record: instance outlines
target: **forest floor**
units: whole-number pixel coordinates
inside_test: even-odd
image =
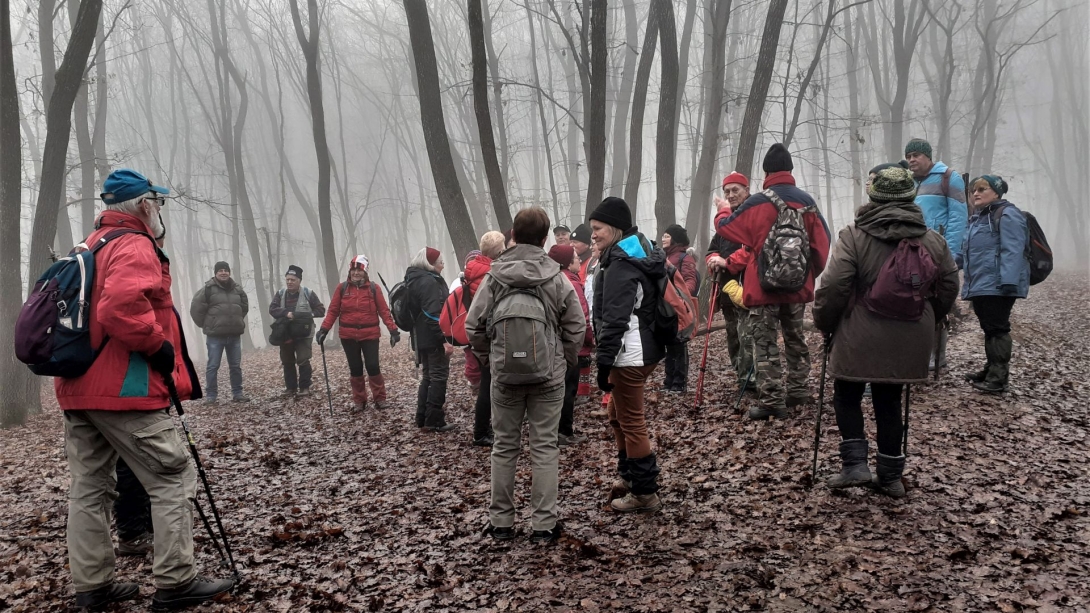
[[[393,409],[350,415],[344,355],[328,353],[335,410],[331,418],[324,394],[295,403],[275,399],[283,385],[276,354],[268,350],[245,356],[244,367],[253,405],[187,403],[187,414],[244,578],[234,594],[203,611],[433,611],[473,609],[495,611],[729,611],[733,610],[1044,611],[1090,609],[1090,322],[1086,276],[1056,274],[1015,307],[1011,392],[1003,397],[980,395],[961,380],[961,374],[984,363],[982,335],[966,304],[949,346],[950,371],[939,382],[913,387],[905,499],[892,500],[861,489],[838,494],[811,482],[810,467],[816,406],[804,407],[787,420],[753,424],[732,410],[736,391],[727,373],[724,332],[713,333],[704,409],[692,407],[700,352],[694,347],[689,395],[662,394],[660,368],[646,396],[650,432],[660,459],[663,509],[650,516],[618,516],[607,508],[614,463],[611,435],[597,403],[577,408],[577,428],[591,437],[585,444],[560,450],[560,506],[566,536],[550,547],[528,542],[529,466],[521,457],[518,485],[522,538],[500,545],[483,535],[489,497],[489,450],[470,446],[472,399],[456,355],[448,398],[448,418],[462,426],[448,435],[422,433],[414,427],[415,382],[408,348],[382,349]],[[67,476],[61,413],[53,406],[21,428],[0,431],[0,611],[62,611],[74,606],[65,545]],[[123,610],[146,610],[153,590],[149,559],[118,558],[118,578],[142,583],[141,599]],[[829,392],[822,425],[820,481],[840,467]],[[225,575],[201,525],[196,525],[198,563],[208,575]],[[816,399],[820,369],[820,337],[810,332],[812,393]],[[315,391],[325,391],[317,351]]]

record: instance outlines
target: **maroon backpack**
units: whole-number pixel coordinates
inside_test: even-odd
[[[904,321],[919,321],[923,315],[928,299],[934,295],[935,282],[938,275],[938,269],[930,254],[917,238],[904,238],[897,246],[884,263],[875,281],[866,291],[861,301],[870,311],[887,318]]]

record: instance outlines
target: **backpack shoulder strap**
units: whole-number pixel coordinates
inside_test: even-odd
[[[762,193],[764,195],[779,209],[787,208],[786,204],[783,200],[775,191],[770,188],[766,188]]]
[[[206,303],[210,300],[212,290],[212,286],[208,285],[205,285],[204,299]]]

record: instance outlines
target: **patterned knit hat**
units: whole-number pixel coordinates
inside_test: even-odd
[[[880,170],[871,183],[867,191],[868,195],[873,202],[884,203],[898,201],[914,201],[916,194],[916,185],[911,173],[907,170],[896,166]]]
[[[368,270],[369,262],[365,255],[360,254],[353,258],[350,264],[350,271],[356,268],[360,268],[366,272]]]
[[[932,159],[933,152],[929,142],[923,139],[913,138],[905,145],[905,154],[906,158],[912,152],[924,154],[928,159]]]
[[[970,183],[970,186],[974,186],[978,181],[985,181],[989,186],[997,195],[1002,196],[1007,193],[1009,187],[1006,181],[1001,176],[995,175],[982,175]]]

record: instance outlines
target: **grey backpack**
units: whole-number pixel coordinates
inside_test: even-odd
[[[490,274],[494,301],[487,323],[487,335],[491,342],[489,358],[493,381],[503,385],[535,385],[547,382],[553,376],[558,338],[547,308],[537,287],[529,288],[513,287],[500,281]]]
[[[795,293],[805,286],[810,269],[810,241],[805,227],[804,214],[817,212],[813,205],[798,209],[791,208],[771,188],[762,192],[777,207],[777,217],[766,238],[758,257],[758,274],[761,287],[767,292],[780,293]]]

